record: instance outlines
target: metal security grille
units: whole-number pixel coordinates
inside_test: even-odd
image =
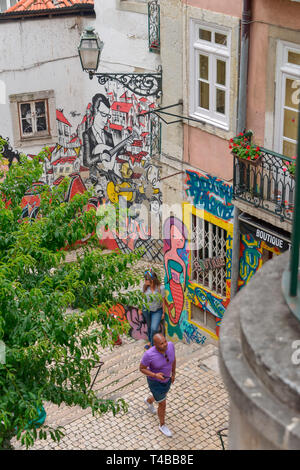
[[[194,215],[193,214],[192,219],[192,280],[198,284],[203,286],[216,293],[225,297],[226,295],[226,267],[225,263],[226,257],[226,246],[227,232],[221,228]],[[213,268],[213,266],[209,269],[203,270],[199,263],[209,259],[211,260],[220,259],[224,260],[224,266]]]

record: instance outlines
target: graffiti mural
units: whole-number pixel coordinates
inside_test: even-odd
[[[195,325],[186,321],[184,321],[183,328],[183,336],[186,342],[189,344],[191,343],[204,344],[207,338],[203,335]]]
[[[187,230],[184,224],[178,219],[172,216],[165,221],[164,226],[164,257],[165,277],[166,299],[166,305],[167,311],[166,320],[168,327],[168,332],[169,336],[177,335],[182,340],[183,334],[179,321],[185,306],[185,292],[188,281],[188,274],[187,270],[188,262],[188,241]]]
[[[239,284],[238,282],[239,289],[248,283],[253,276],[261,267],[263,263],[263,250],[273,253],[275,255],[279,255],[283,252],[276,247],[271,247],[263,241],[261,241],[256,238],[251,234],[242,234],[240,241],[240,263]]]
[[[138,315],[138,309],[134,307],[126,307],[120,304],[117,304],[110,309],[110,314],[117,318],[121,322],[128,322],[130,326],[129,334],[133,339],[138,340],[148,340],[147,333],[147,325],[142,315]],[[163,323],[161,322],[158,333],[163,333]]]
[[[241,236],[240,251],[240,271],[239,288],[243,287],[247,283],[261,266],[262,264],[262,254],[260,249],[260,242],[255,239],[251,234],[247,235],[246,234]]]
[[[2,154],[4,161],[3,163],[9,167],[11,166],[14,160],[18,161],[19,163],[20,159],[20,155],[18,151],[14,150],[13,149],[10,144],[9,138],[3,138],[0,134],[0,139],[1,139],[5,140],[5,144],[0,144],[0,154]]]
[[[75,194],[93,186],[96,194],[90,206],[97,207],[104,203],[117,204],[122,196],[131,212],[127,222],[127,237],[119,237],[119,233],[111,233],[112,245],[120,250],[128,252],[140,246],[145,246],[145,255],[152,260],[163,261],[163,241],[152,239],[149,225],[140,214],[142,204],[150,212],[157,214],[158,225],[161,218],[162,195],[160,188],[160,170],[159,159],[160,129],[158,118],[152,114],[146,114],[156,106],[154,97],[144,97],[128,91],[114,79],[99,88],[99,93],[95,94],[82,114],[73,109],[68,116],[62,107],[56,110],[57,131],[58,136],[57,143],[49,148],[48,156],[44,163],[44,174],[40,182],[51,186],[58,185],[67,175],[71,181],[66,200],[71,199]],[[36,216],[38,212],[38,199],[34,200],[31,191],[23,204],[24,216]],[[20,158],[18,152],[13,150],[8,143],[3,153],[10,165],[14,159]],[[72,125],[72,119],[76,119],[77,125]],[[34,203],[34,209],[30,206]]]
[[[233,222],[233,212],[234,208],[232,202],[232,197],[233,191],[232,186],[216,177],[193,171],[187,171],[187,178],[186,183],[187,187],[186,191],[187,195],[191,197],[195,206],[202,206],[206,211],[223,220],[229,222]]]

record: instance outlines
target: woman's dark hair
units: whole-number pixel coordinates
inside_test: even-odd
[[[154,284],[154,288],[159,287],[160,287],[161,283],[156,273],[151,269],[151,270],[145,272],[144,276],[145,280],[149,281]],[[147,288],[148,287],[144,284],[143,288],[143,292],[145,292]]]

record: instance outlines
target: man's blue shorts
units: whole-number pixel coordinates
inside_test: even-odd
[[[151,392],[156,402],[162,402],[166,400],[166,397],[171,385],[171,378],[165,383],[160,382],[155,380],[151,380],[151,379],[147,377],[148,384]]]

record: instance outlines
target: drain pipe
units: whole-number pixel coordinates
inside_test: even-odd
[[[239,75],[239,93],[238,100],[237,123],[237,134],[244,131],[246,127],[247,107],[247,95],[248,73],[249,42],[250,34],[251,8],[252,0],[243,0],[243,8],[241,26],[242,24],[241,33],[240,60]],[[234,210],[232,260],[231,283],[231,299],[236,295],[238,288],[239,269],[240,247],[240,236],[239,219],[240,211],[235,205]]]

